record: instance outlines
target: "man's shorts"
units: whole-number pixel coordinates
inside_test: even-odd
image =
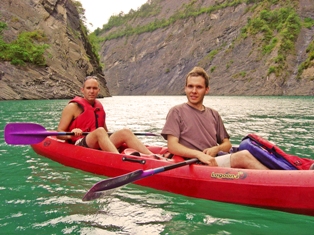
[[[230,161],[231,155],[232,154],[225,154],[227,155],[223,155],[215,157],[215,159],[219,167],[229,167],[230,169],[231,165]]]
[[[75,145],[84,147],[89,148],[86,142],[86,135],[85,137],[78,139],[75,143]]]

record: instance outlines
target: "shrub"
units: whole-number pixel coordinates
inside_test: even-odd
[[[272,73],[276,73],[276,68],[274,66],[270,66],[268,70],[268,74],[267,75],[271,74]]]
[[[42,32],[38,31],[33,31],[31,32],[23,32],[19,34],[17,39],[9,43],[3,41],[2,37],[0,37],[0,59],[8,61],[15,65],[23,65],[27,62],[42,66],[47,64],[44,57],[45,50],[50,46],[46,44],[38,44],[38,42],[41,43],[46,40],[45,36]],[[0,28],[0,34],[2,31],[7,26],[1,21]]]
[[[305,18],[303,23],[304,27],[309,28],[313,27],[314,25],[314,19],[310,18]]]
[[[314,62],[313,63],[314,57],[314,39],[309,45],[307,49],[306,48],[307,56],[307,57],[305,61],[301,63],[298,69],[298,76],[297,76],[299,79],[303,71],[304,70],[310,67],[311,66],[313,66]]]

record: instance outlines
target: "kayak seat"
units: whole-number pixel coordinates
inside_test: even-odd
[[[128,155],[139,156],[140,158],[141,154],[138,152],[133,152]]]
[[[163,156],[164,158],[171,159],[174,155],[168,151],[168,147],[154,146],[148,146],[148,148],[151,152],[159,154]]]
[[[150,157],[154,157],[154,158],[159,160],[171,158],[173,155],[168,152],[168,148],[166,147],[152,146],[148,146],[148,148],[153,154],[154,155],[149,155],[143,154],[134,149],[130,148],[127,148],[123,150],[122,154],[131,155],[141,157],[141,156]],[[169,155],[172,155],[170,158]]]
[[[164,154],[168,152],[168,148],[167,147],[157,146],[147,146],[147,147],[152,153],[157,154]]]

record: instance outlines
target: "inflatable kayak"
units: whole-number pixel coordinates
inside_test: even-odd
[[[224,202],[278,210],[294,213],[309,215],[314,215],[314,171],[310,170],[255,170],[228,168],[214,167],[198,164],[192,164],[157,174],[134,182],[136,184],[186,196]],[[159,159],[154,156],[134,156],[129,149],[125,149],[119,154],[111,153],[72,145],[52,137],[46,137],[42,142],[31,145],[34,151],[38,154],[60,163],[64,165],[95,174],[111,177],[119,176],[139,169],[146,170],[158,167],[174,164],[184,160],[177,155],[170,159]],[[165,151],[165,147],[153,146],[147,146],[151,151],[157,154]]]

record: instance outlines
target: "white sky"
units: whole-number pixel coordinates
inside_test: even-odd
[[[102,28],[103,24],[106,24],[111,16],[119,14],[121,11],[127,14],[131,9],[136,10],[145,3],[148,1],[146,0],[92,0],[79,0],[85,10],[85,16],[87,20],[86,25],[91,32],[98,28]]]

